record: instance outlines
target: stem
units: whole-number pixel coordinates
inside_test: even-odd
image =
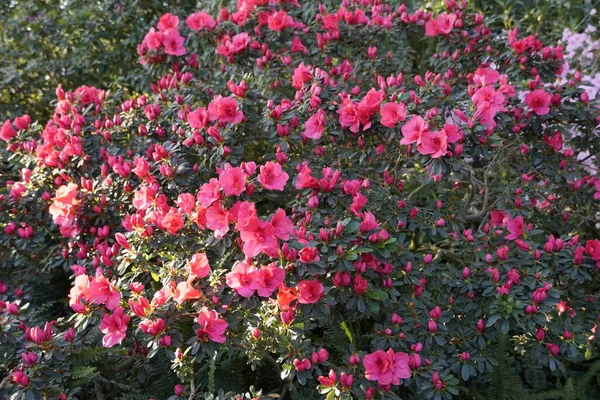
[[[192,377],[192,379],[190,382],[190,393],[189,400],[194,400],[196,396],[197,390],[194,377]]]
[[[97,381],[94,384],[94,390],[96,398],[96,400],[105,400],[104,393],[103,393],[101,384]]]
[[[408,196],[406,200],[409,201],[413,200],[415,196],[425,189],[431,182],[431,180],[428,180],[412,191]]]
[[[0,390],[2,390],[7,386],[10,381],[11,376],[9,373],[0,383]]]

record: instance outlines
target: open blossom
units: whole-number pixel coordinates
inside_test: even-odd
[[[179,32],[172,28],[170,28],[163,32],[161,38],[165,53],[170,55],[179,56],[186,54],[186,50],[183,45],[185,38],[179,34]]]
[[[209,105],[208,108],[209,117],[210,121],[218,121],[224,123],[228,122],[232,124],[238,124],[243,120],[244,116],[243,112],[238,109],[236,98],[230,97],[222,97],[221,95],[217,95]]]
[[[236,263],[231,272],[226,274],[226,284],[242,297],[250,297],[255,293],[257,282],[256,269],[243,262]]]
[[[274,262],[269,265],[263,266],[256,271],[253,287],[257,292],[258,296],[265,297],[270,297],[274,291],[278,288],[285,278],[285,271],[277,266]]]
[[[79,188],[77,184],[69,183],[70,184],[61,186],[57,191],[54,198],[52,200],[53,202],[50,206],[49,211],[55,223],[60,226],[71,227],[77,214],[77,210],[80,202],[77,198]]]
[[[192,256],[192,258],[188,261],[187,265],[190,271],[191,275],[198,278],[204,278],[210,274],[211,270],[208,259],[205,253],[197,253]]]
[[[600,261],[600,240],[596,239],[592,239],[594,240],[589,240],[586,242],[585,251],[592,260],[596,261]]]
[[[322,109],[318,109],[305,123],[305,129],[303,133],[304,136],[312,139],[317,140],[321,138],[326,126],[326,118],[325,113]]]
[[[303,62],[296,67],[292,76],[292,87],[298,90],[302,89],[304,84],[311,81],[313,77],[312,74],[312,69],[310,66],[306,66]]]
[[[552,96],[548,93],[542,89],[537,89],[525,95],[525,101],[530,108],[539,116],[548,114],[550,109],[549,107],[551,100]]]
[[[206,221],[206,225],[209,229],[213,230],[216,238],[221,239],[229,230],[230,216],[226,209],[222,206],[221,202],[215,202],[206,210],[205,215]]]
[[[318,280],[314,279],[315,280],[304,280],[299,282],[297,286],[298,294],[297,299],[299,303],[304,304],[312,304],[318,302],[324,294],[324,287]]]
[[[160,334],[165,329],[166,325],[164,319],[159,318],[155,320],[146,319],[140,322],[139,326],[144,333],[155,336]]]
[[[70,291],[69,296],[69,304],[74,311],[78,313],[86,313],[86,308],[90,304],[89,294],[89,289],[91,284],[90,277],[84,274],[76,276],[73,286]]]
[[[434,37],[440,34],[449,34],[452,30],[457,19],[457,16],[454,14],[450,14],[442,13],[435,20],[433,17],[428,20],[425,26],[425,32],[426,36]]]
[[[86,293],[86,294],[92,304],[105,304],[106,308],[110,310],[116,309],[119,305],[121,296],[117,288],[110,283],[104,275],[91,279],[89,288]]]
[[[193,111],[188,114],[187,119],[188,123],[194,128],[198,129],[202,129],[208,125],[209,121],[209,117],[207,109],[203,107],[199,107]]]
[[[339,119],[340,126],[350,129],[351,132],[357,133],[359,132],[361,120],[359,115],[359,111],[356,103],[352,102],[349,98],[345,98],[343,102],[338,109]]]
[[[501,92],[497,91],[491,86],[485,86],[476,91],[471,98],[476,109],[473,119],[480,120],[482,124],[494,126],[494,118],[497,113],[506,110],[504,106],[506,98]]]
[[[294,26],[294,21],[292,17],[284,11],[276,11],[269,15],[267,19],[267,25],[270,30],[277,31],[281,31],[288,27]]]
[[[6,120],[0,128],[0,139],[7,142],[16,137],[17,133],[12,126],[11,122],[10,120]]]
[[[308,263],[308,264],[317,262],[320,260],[318,248],[306,247],[304,247],[304,248],[300,250],[299,255],[300,261],[304,263]]]
[[[161,16],[158,23],[157,24],[157,28],[161,31],[165,31],[169,29],[173,29],[177,30],[179,25],[179,17],[176,16],[171,13],[166,13]]]
[[[403,137],[400,142],[400,144],[405,145],[409,145],[415,142],[418,146],[421,142],[421,138],[423,133],[429,131],[429,125],[422,117],[417,115],[413,115],[408,122],[407,122],[402,126],[401,130]]]
[[[409,358],[408,354],[401,352],[395,353],[391,348],[388,351],[378,350],[365,356],[363,360],[363,364],[365,368],[365,376],[367,380],[376,381],[382,385],[400,385],[400,379],[410,378],[411,374],[409,366]]]
[[[226,341],[225,332],[229,324],[215,311],[204,307],[200,312],[197,318],[197,321],[200,327],[196,331],[199,340],[207,338],[214,342],[222,344]]]
[[[176,235],[178,231],[184,227],[184,221],[182,216],[176,209],[172,208],[168,213],[164,215],[161,222],[165,230],[171,234]]]
[[[406,105],[392,102],[388,102],[382,106],[380,110],[381,118],[381,124],[387,127],[391,128],[395,126],[399,121],[404,121],[406,117]]]
[[[447,135],[443,129],[439,131],[426,131],[421,134],[421,143],[417,149],[421,154],[427,154],[434,158],[438,158],[446,155],[448,146]]]
[[[509,218],[507,222],[507,227],[509,234],[505,236],[505,239],[514,240],[518,238],[523,235],[524,231],[524,226],[525,226],[524,222],[523,217],[520,216],[515,218]]]
[[[221,171],[219,175],[219,183],[223,189],[224,194],[227,196],[233,195],[238,196],[246,190],[246,183],[247,175],[243,172],[241,168],[236,167],[234,168],[229,168]]]
[[[273,216],[270,221],[273,228],[273,235],[278,239],[287,241],[290,237],[290,232],[293,230],[294,226],[291,220],[287,216],[285,210],[279,208]]]
[[[473,82],[475,85],[486,86],[494,84],[501,78],[499,74],[495,69],[485,68],[480,67],[473,73]]]
[[[172,292],[173,300],[179,304],[183,304],[185,301],[198,299],[202,297],[202,294],[198,290],[193,287],[189,281],[184,281],[177,284],[176,288]]]
[[[289,178],[289,176],[282,168],[280,164],[269,161],[265,165],[260,167],[260,173],[258,176],[259,181],[266,189],[282,191],[285,187],[285,185]]]
[[[121,344],[126,337],[127,327],[130,321],[129,315],[123,313],[123,309],[119,307],[114,310],[112,314],[104,314],[100,324],[100,329],[104,336],[102,342],[104,347],[111,347],[117,344]]]
[[[201,205],[205,207],[211,206],[215,201],[219,200],[221,196],[220,191],[221,186],[219,182],[216,178],[211,178],[209,182],[202,185],[199,191],[196,196],[196,198]]]
[[[186,18],[186,23],[188,27],[192,30],[198,31],[204,29],[209,31],[216,27],[216,22],[211,15],[203,11],[199,11],[190,15]]]
[[[243,250],[246,257],[254,257],[262,252],[268,255],[275,256],[277,255],[279,248],[277,239],[274,235],[274,229],[271,224],[255,217],[252,222],[240,230],[240,236],[243,242]]]

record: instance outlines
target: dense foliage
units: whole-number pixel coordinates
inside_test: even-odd
[[[6,120],[0,129],[7,164],[0,193],[0,265],[3,274],[0,286],[0,366],[7,375],[0,387],[11,399],[288,398],[369,399],[538,398],[586,398],[597,392],[600,246],[596,215],[600,196],[596,162],[600,146],[595,94],[582,79],[582,64],[564,62],[564,47],[515,30],[505,31],[462,3],[450,0],[434,14],[402,5],[363,0],[304,7],[294,1],[240,0],[235,7],[164,15],[147,31],[136,52],[148,76],[158,76],[147,95],[131,96],[87,85],[70,91],[58,86],[53,117],[43,125],[24,115]]]
[[[27,113],[35,119],[49,119],[52,115],[52,109],[49,105],[54,98],[54,89],[60,84],[68,90],[73,90],[82,85],[104,87],[123,87],[139,91],[145,90],[151,80],[136,65],[135,49],[138,41],[142,38],[147,27],[166,11],[188,13],[196,10],[192,1],[171,0],[167,3],[157,0],[105,0],[99,1],[77,0],[7,0],[0,2],[0,53],[4,56],[0,60],[0,117],[7,118]]]

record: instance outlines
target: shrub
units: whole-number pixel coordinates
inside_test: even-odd
[[[597,337],[600,242],[595,218],[600,190],[595,164],[576,158],[580,153],[599,154],[597,111],[573,73],[559,80],[564,67],[562,49],[513,30],[503,33],[487,25],[484,16],[450,0],[439,14],[365,1],[302,7],[295,2],[240,1],[235,9],[180,15],[164,14],[138,47],[141,63],[162,76],[152,86],[152,94],[131,98],[86,85],[70,92],[58,87],[54,117],[43,126],[24,116],[5,121],[0,131],[12,172],[2,193],[2,268],[7,272],[2,297],[3,366],[10,374],[2,384],[13,398],[243,398],[420,398],[437,399],[520,396],[559,386],[554,397],[595,390],[592,379],[599,371]],[[71,315],[63,318],[65,293],[43,293],[48,274],[58,269],[74,275],[67,299]],[[429,46],[431,58],[413,51],[416,43]],[[51,323],[39,320],[41,312],[57,316]]]

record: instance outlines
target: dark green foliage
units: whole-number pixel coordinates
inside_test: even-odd
[[[0,55],[0,120],[26,113],[30,114],[34,120],[44,120],[50,117],[52,110],[49,105],[54,96],[54,90],[61,83],[66,90],[72,90],[82,85],[106,88],[120,86],[138,91],[147,90],[149,86],[148,76],[138,72],[136,47],[150,27],[164,12],[189,13],[196,9],[196,1],[172,0],[167,1],[153,0],[5,0],[0,3]]]

